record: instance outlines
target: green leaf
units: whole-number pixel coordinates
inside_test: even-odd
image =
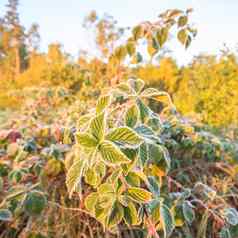
[[[103,139],[105,127],[105,114],[104,112],[99,114],[91,120],[90,125],[90,130],[93,136],[99,141],[101,141]]]
[[[148,179],[149,185],[148,187],[149,189],[152,193],[153,194],[157,197],[161,196],[160,195],[160,187],[159,183],[155,177],[151,176],[149,176]]]
[[[92,148],[97,146],[98,142],[95,137],[94,137],[88,133],[77,133],[76,136],[77,143],[84,147]]]
[[[134,55],[134,54],[136,50],[135,43],[132,41],[128,41],[126,47],[127,51],[130,56]]]
[[[28,193],[24,201],[24,208],[27,213],[32,216],[36,216],[41,214],[43,210],[46,206],[47,205],[47,201],[46,197],[42,192],[36,191],[32,191]]]
[[[127,206],[125,207],[124,208],[124,222],[125,220],[126,224],[131,225],[136,225],[138,222],[138,216],[136,208],[134,204],[132,203],[134,202],[129,202]]]
[[[188,21],[188,17],[186,16],[180,16],[178,20],[178,26],[181,27],[185,26],[186,25]]]
[[[115,193],[114,185],[111,183],[105,183],[101,184],[98,188],[98,192],[100,195],[103,194],[111,193]]]
[[[92,118],[92,114],[87,114],[82,116],[78,119],[77,124],[77,125],[81,127],[81,126],[85,126],[84,125],[89,123],[90,119]]]
[[[81,181],[83,173],[84,167],[84,160],[77,158],[73,165],[71,167],[68,171],[67,175],[66,176],[66,183],[70,199],[72,196],[73,192],[81,192]]]
[[[96,109],[96,113],[98,114],[102,112],[110,105],[111,101],[111,99],[110,95],[103,95],[105,96],[101,96],[97,102]]]
[[[164,45],[168,38],[168,30],[167,28],[164,28],[160,29],[158,32],[157,30],[156,37],[158,42],[161,48],[163,45]]]
[[[120,61],[122,61],[124,58],[125,60],[125,58],[127,54],[127,50],[125,46],[119,46],[115,49],[114,53],[115,57]]]
[[[113,204],[115,201],[116,197],[115,193],[100,194],[99,192],[99,194],[98,207],[105,209],[106,209],[106,213],[109,213],[110,210],[113,205]]]
[[[106,167],[104,163],[102,163],[99,161],[95,166],[95,170],[96,172],[100,178],[101,179],[105,176],[106,172]]]
[[[108,226],[111,227],[119,224],[121,221],[123,217],[124,213],[122,205],[117,201],[113,204],[113,206],[108,218]]]
[[[139,150],[139,156],[140,162],[142,166],[143,167],[146,162],[148,158],[148,145],[145,143],[144,143],[140,145]]]
[[[190,224],[194,221],[195,217],[195,212],[194,212],[192,204],[188,201],[184,201],[183,205],[182,206],[183,213],[184,217],[188,224]]]
[[[0,209],[0,221],[11,221],[13,218],[11,211],[7,209]]]
[[[137,63],[141,63],[143,60],[143,56],[138,52],[137,51],[136,58]]]
[[[176,204],[171,211],[174,217],[175,227],[182,227],[186,224],[184,224],[184,219],[185,221],[182,209],[182,206],[180,205],[177,206],[178,203],[176,201]]]
[[[140,178],[137,174],[137,173],[132,171],[130,172],[129,172],[125,178],[126,178],[126,180],[128,183],[129,184],[132,186],[139,187],[140,185]]]
[[[132,188],[128,188],[127,192],[130,198],[136,202],[139,203],[145,203],[149,202],[152,198],[152,194],[146,190],[141,188],[135,187],[130,187]]]
[[[128,83],[120,83],[117,87],[117,88],[119,91],[120,92],[124,94],[129,94],[134,93],[132,89]]]
[[[141,26],[139,25],[135,27],[134,27],[132,31],[133,36],[135,41],[136,41],[143,36],[143,30]]]
[[[155,225],[156,224],[160,223],[160,201],[157,199],[155,199],[150,202],[150,206],[149,206],[150,208],[152,221]]]
[[[189,27],[187,28],[190,33],[191,33],[193,37],[196,37],[197,33],[197,29],[196,29]]]
[[[94,168],[90,168],[86,171],[85,176],[85,182],[90,185],[94,187],[98,184],[99,178],[99,177]]]
[[[149,144],[157,143],[161,143],[161,140],[160,139],[154,132],[150,127],[143,125],[140,126],[135,128],[135,131],[143,138],[144,138],[145,141],[150,142],[147,144],[151,143]]]
[[[95,211],[95,216],[99,222],[103,225],[104,229],[106,226],[106,221],[108,214],[109,210],[110,212],[109,208],[102,208],[96,204]]]
[[[188,35],[187,38],[185,45],[186,50],[190,45],[192,41],[192,39],[190,35]]]
[[[99,147],[99,150],[101,154],[101,156],[104,162],[110,166],[118,165],[123,163],[127,163],[132,162],[125,156],[126,155],[122,153],[118,147],[111,142],[106,140],[102,142]]]
[[[159,49],[159,45],[157,40],[154,36],[152,39],[152,44],[153,48],[157,50],[158,52]]]
[[[224,209],[223,213],[226,220],[229,224],[234,225],[232,226],[238,225],[238,213],[236,209],[232,208],[227,208],[225,209]]]
[[[94,192],[90,194],[85,198],[84,203],[86,209],[93,214],[95,213],[95,207],[98,200],[98,193]]]
[[[150,110],[140,99],[137,99],[136,102],[139,109],[140,117],[140,119],[143,123],[145,120],[145,118],[149,116]]]
[[[166,237],[170,236],[175,226],[174,219],[171,212],[167,206],[163,203],[161,201],[160,208],[160,221],[162,225],[164,233],[164,237]]]
[[[144,87],[145,84],[143,80],[139,79],[134,79],[132,78],[128,80],[128,83],[131,87],[136,93],[140,93]]]
[[[162,127],[162,123],[159,116],[155,115],[153,115],[149,118],[148,123],[148,125],[154,130],[152,131],[157,131],[161,129]],[[157,140],[159,139],[157,136]]]
[[[164,92],[165,91],[160,91],[154,88],[148,88],[146,89],[142,92],[140,96],[143,97],[147,98],[156,99],[156,97],[167,96],[168,96],[168,93]]]
[[[153,40],[149,40],[147,43],[147,51],[151,58],[152,57],[159,51],[154,47],[155,43],[154,45]]]
[[[231,234],[229,229],[225,227],[223,227],[220,232],[219,235],[220,238],[232,238]]]
[[[183,29],[179,31],[177,35],[178,40],[182,43],[181,44],[185,45],[185,44],[187,40],[187,33],[185,29]]]
[[[171,160],[168,152],[166,148],[160,145],[154,144],[150,144],[149,147],[149,157],[151,161],[153,161],[158,165],[161,160],[165,160],[164,161],[166,165],[166,171],[169,171],[171,164]]]
[[[138,147],[142,141],[142,139],[135,131],[128,127],[120,127],[115,129],[114,129],[111,131],[106,135],[106,139],[116,143],[118,143],[127,147]]]
[[[125,115],[125,124],[129,127],[133,128],[136,124],[138,119],[138,113],[139,115],[138,109],[136,105],[134,105],[130,107],[127,111]]]

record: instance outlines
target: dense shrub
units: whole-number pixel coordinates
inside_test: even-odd
[[[201,237],[228,233],[235,234],[238,220],[236,209],[237,205],[236,198],[237,145],[229,139],[205,132],[201,126],[185,120],[178,115],[167,93],[161,92],[152,88],[142,89],[144,85],[143,81],[131,79],[126,83],[119,84],[112,92],[100,97],[95,109],[86,114],[84,110],[76,113],[82,117],[74,116],[70,122],[61,120],[61,127],[53,123],[51,127],[41,125],[42,117],[26,127],[19,123],[18,129],[1,130],[1,182],[2,186],[0,218],[3,228],[2,237],[10,237],[10,234],[29,234],[33,231],[47,237],[73,237],[83,233],[87,236],[92,237],[102,234],[104,229],[111,236],[117,236],[117,232],[129,237],[145,236],[146,234],[176,237],[184,236]],[[150,99],[163,103],[164,107],[160,115],[152,111],[147,105]],[[69,113],[78,111],[70,107]],[[64,185],[66,179],[68,194]]]

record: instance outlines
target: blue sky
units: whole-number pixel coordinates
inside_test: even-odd
[[[237,29],[238,17],[238,0],[145,0],[67,0],[20,0],[20,11],[22,23],[28,27],[33,22],[37,22],[40,26],[40,33],[42,38],[41,45],[41,49],[45,50],[50,42],[59,42],[63,44],[65,51],[69,52],[74,55],[78,55],[79,49],[84,49],[92,51],[93,42],[89,34],[81,27],[84,16],[92,10],[96,10],[99,14],[108,13],[114,16],[118,21],[120,26],[132,26],[142,21],[156,19],[157,15],[163,11],[170,8],[177,8],[184,9],[192,7],[194,11],[190,20],[195,23],[198,30],[198,35],[189,49],[185,51],[183,48],[176,44],[169,45],[173,52],[173,56],[177,59],[179,63],[187,63],[195,55],[202,53],[218,53],[225,42],[229,47],[235,47],[238,42],[238,33]],[[4,13],[4,6],[8,0],[0,0],[0,16]]]

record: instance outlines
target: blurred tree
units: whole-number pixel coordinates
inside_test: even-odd
[[[28,58],[30,51],[37,49],[39,45],[39,40],[40,38],[37,24],[33,24],[30,28],[28,32],[26,32],[25,28],[20,22],[18,9],[19,5],[19,0],[9,0],[6,6],[6,11],[5,15],[1,18],[0,23],[0,65],[2,74],[5,79],[11,81],[18,78],[21,72],[27,68],[28,62]]]

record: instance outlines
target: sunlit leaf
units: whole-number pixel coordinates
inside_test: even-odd
[[[129,172],[125,178],[126,178],[126,180],[128,183],[129,184],[132,186],[139,187],[140,185],[140,177],[136,174],[138,173],[131,171],[133,172]]]
[[[139,79],[134,79],[132,78],[128,80],[128,84],[129,84],[131,88],[135,90],[135,92],[140,93],[144,87],[145,84],[143,80]]]
[[[92,117],[92,115],[91,114],[87,114],[82,116],[78,119],[77,123],[79,127],[84,126],[84,125],[89,123],[89,122]]]
[[[192,204],[188,201],[185,201],[182,206],[183,214],[186,221],[190,224],[194,221],[195,217],[195,212],[194,212]]]
[[[108,226],[110,227],[116,225],[120,223],[123,217],[124,213],[122,205],[117,201],[113,204],[113,206],[108,218]]]
[[[111,183],[105,183],[101,184],[98,188],[98,193],[101,194],[113,193],[115,192],[115,188],[113,184]]]
[[[134,55],[134,54],[136,50],[135,43],[131,41],[129,41],[126,46],[128,54],[131,56]]]
[[[167,172],[170,168],[171,164],[171,160],[168,152],[166,148],[160,145],[152,144],[150,144],[149,147],[149,156],[150,160],[154,161],[156,165],[159,165],[161,160],[165,161],[166,167]]]
[[[185,46],[186,50],[190,45],[192,41],[192,39],[190,35],[188,35],[186,41]]]
[[[149,41],[147,45],[147,51],[151,57],[155,55],[157,53],[157,49],[154,47],[153,42],[154,41]]]
[[[185,29],[183,29],[179,31],[177,35],[178,40],[182,43],[181,44],[185,45],[186,41],[187,41],[187,37],[188,37],[187,33]]]
[[[132,129],[128,127],[121,127],[114,129],[107,134],[105,138],[108,140],[124,145],[128,147],[138,147],[142,141],[142,138]]]
[[[127,192],[130,198],[136,202],[139,203],[145,203],[149,202],[152,198],[152,194],[146,190],[141,188],[135,187],[130,187],[132,188],[128,188]]]
[[[140,52],[137,52],[136,57],[136,63],[141,63],[143,61],[143,57]]]
[[[186,16],[180,16],[178,20],[178,26],[181,27],[185,26],[186,25],[188,21],[188,17]]]
[[[99,178],[99,177],[94,168],[89,168],[85,173],[85,182],[90,185],[94,187],[98,184]]]
[[[138,222],[138,216],[136,208],[134,204],[132,203],[134,202],[129,202],[127,206],[125,207],[124,208],[124,218],[125,222],[129,225],[136,225]]]
[[[139,25],[135,27],[134,27],[132,31],[132,33],[135,41],[136,40],[137,42],[138,39],[142,37],[143,33],[143,30],[141,26]]]
[[[121,93],[125,94],[129,94],[133,93],[133,91],[129,84],[125,83],[120,83],[117,87],[117,88]]]
[[[111,142],[106,140],[102,142],[99,147],[99,150],[101,153],[102,158],[105,163],[112,166],[114,165],[118,165],[124,163],[129,163],[130,161],[126,156],[126,155],[122,153],[120,149],[115,145]]]
[[[66,183],[70,199],[72,196],[73,192],[81,192],[82,188],[81,187],[81,181],[83,173],[85,163],[83,159],[80,159],[78,158],[71,167],[68,171],[66,178]]]
[[[93,214],[95,213],[95,206],[97,202],[98,198],[98,193],[93,192],[93,193],[90,194],[85,198],[84,203],[87,210]]]
[[[105,126],[105,114],[104,112],[99,114],[91,120],[90,125],[90,129],[93,136],[99,141],[103,138],[104,134]]]
[[[153,195],[159,197],[160,195],[160,186],[159,182],[155,177],[151,176],[149,176],[148,179],[149,184],[148,185],[149,190],[151,191]]]
[[[170,210],[164,203],[161,203],[160,208],[160,221],[162,224],[163,229],[164,233],[164,237],[169,237],[172,232],[175,226],[174,221],[174,219]]]
[[[123,59],[126,57],[127,51],[126,46],[125,48],[122,44],[122,46],[117,47],[115,50],[114,54],[119,61],[125,60]]]
[[[96,109],[96,113],[98,114],[104,111],[105,109],[106,108],[110,105],[111,99],[110,95],[103,95],[105,96],[101,96],[97,102]]]
[[[76,136],[77,143],[81,145],[82,146],[90,148],[96,147],[98,143],[97,139],[90,134],[88,133],[77,133]]]
[[[139,99],[138,98],[136,102],[139,109],[140,117],[140,119],[143,123],[145,119],[147,116],[148,118],[149,112],[150,114],[150,109]]]
[[[164,45],[168,38],[168,30],[167,28],[163,28],[159,30],[159,32],[158,30],[156,34],[157,40],[161,48],[163,45]]]
[[[138,109],[136,105],[131,106],[126,112],[125,117],[125,124],[129,127],[133,128],[136,124],[138,120],[138,116],[139,114]]]

